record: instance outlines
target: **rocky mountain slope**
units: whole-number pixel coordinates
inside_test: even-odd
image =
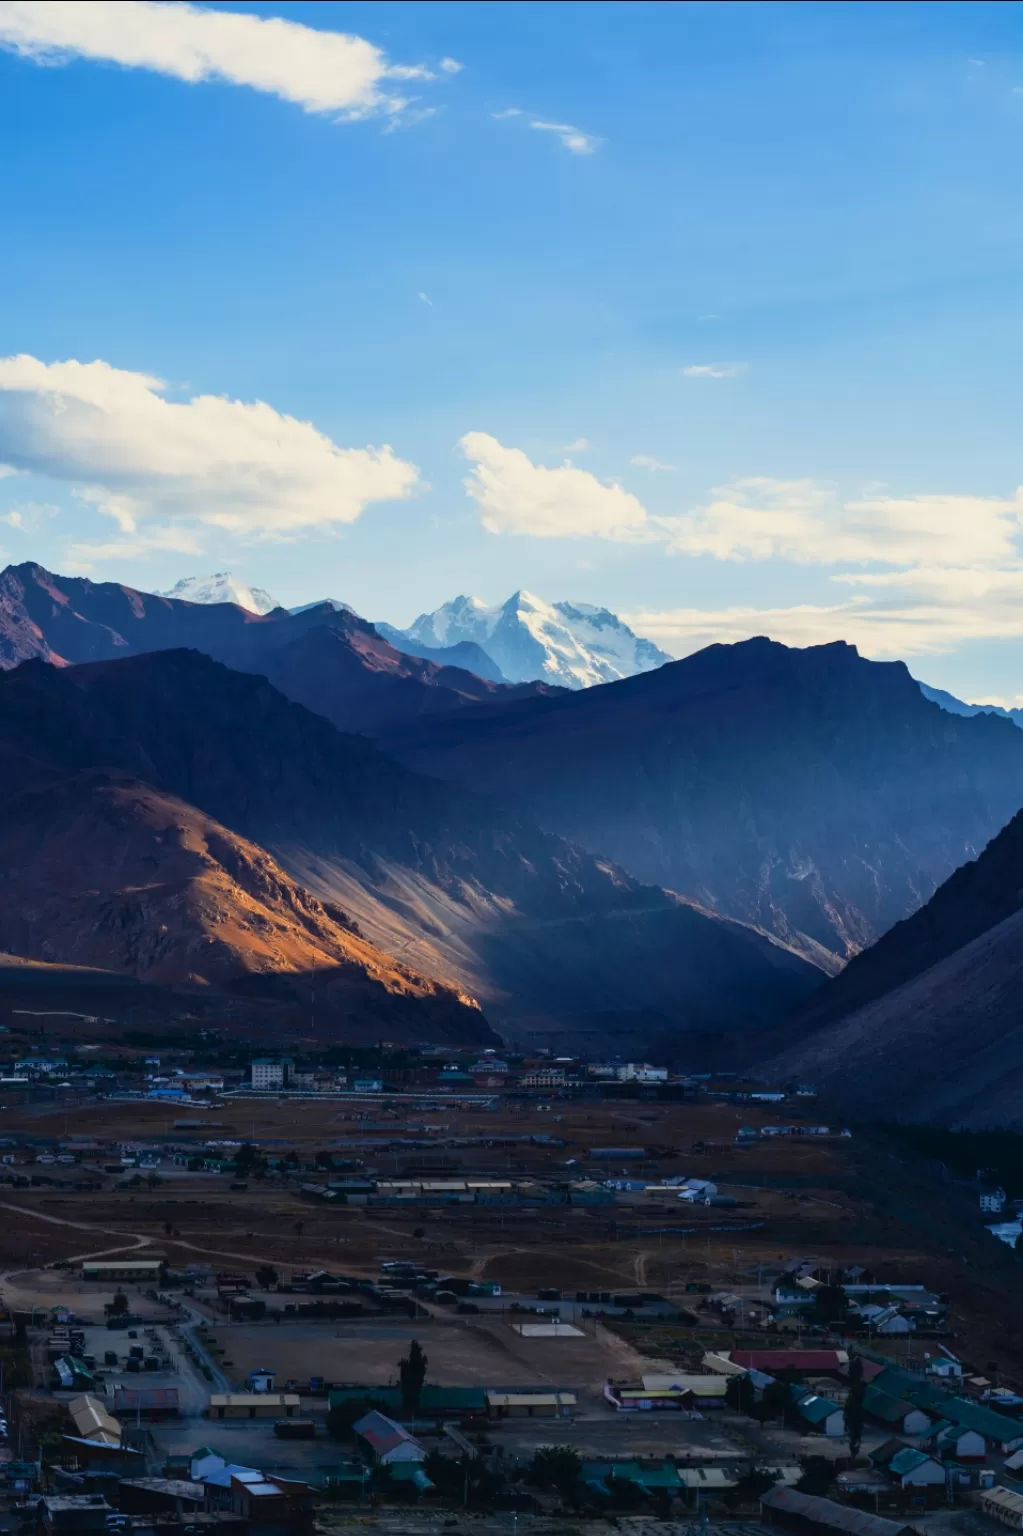
[[[497,1028],[527,1037],[586,1038],[599,1050],[609,1046],[607,1018],[614,1013],[616,1041],[644,1044],[651,1034],[773,1024],[804,1000],[821,979],[812,967],[759,934],[703,912],[466,793],[408,772],[360,737],[340,735],[324,718],[290,702],[263,679],[230,670],[195,652],[165,651],[117,662],[58,668],[31,661],[0,676],[0,780],[7,800],[98,769],[122,775],[178,801],[262,849],[294,882],[347,915],[369,942],[421,975],[441,978],[478,999]],[[174,879],[155,852],[156,834],[142,845],[157,859],[151,882]],[[174,835],[165,854],[176,871],[183,856]],[[51,865],[46,884],[58,894],[63,888],[56,865]],[[204,821],[194,834],[208,851],[213,833]],[[279,898],[290,910],[300,897]]]
[[[34,564],[8,567],[0,575],[0,668],[37,656],[57,666],[109,659],[182,646],[196,648],[236,668],[266,675],[290,697],[322,713],[341,729],[373,734],[426,713],[460,708],[467,703],[499,697],[531,696],[545,691],[544,685],[526,684],[510,691],[461,668],[411,656],[393,648],[351,610],[328,602],[293,614],[278,608],[268,615],[228,602],[190,602],[144,593],[122,585],[58,576]]]
[[[247,980],[320,977],[321,1009],[357,1019],[371,1038],[375,1027],[457,1040],[494,1038],[473,1000],[418,974],[376,949],[339,908],[318,901],[291,879],[267,853],[179,799],[132,778],[97,770],[45,783],[0,803],[0,860],[5,898],[0,914],[0,950],[42,961],[96,967],[160,985],[200,984],[228,990]]]
[[[791,1025],[802,1038],[767,1065],[769,1073],[810,1079],[851,1111],[890,1119],[1023,1129],[1023,813],[1017,815],[976,859],[954,873],[918,912],[892,929],[826,986]]]
[[[654,669],[672,659],[650,641],[637,636],[614,613],[588,604],[549,603],[521,590],[501,605],[489,608],[477,598],[461,596],[431,613],[422,614],[404,633],[406,640],[431,647],[444,647],[470,641],[484,650],[510,682],[538,680],[577,690]]]
[[[396,733],[387,742],[407,765],[471,787],[614,861],[636,878],[673,889],[722,914],[759,926],[833,970],[927,900],[955,868],[976,854],[1023,803],[1023,733],[995,715],[956,718],[929,702],[901,663],[871,663],[842,643],[799,650],[758,639],[731,646],[716,646],[645,675],[552,699],[482,705]]]

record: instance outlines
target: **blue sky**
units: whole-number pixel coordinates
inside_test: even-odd
[[[367,615],[402,623],[464,590],[495,602],[516,589],[607,604],[675,653],[764,631],[800,645],[843,636],[969,698],[1023,696],[1023,570],[1020,438],[1023,311],[1023,8],[1015,4],[293,4],[204,7],[0,0],[0,195],[4,211],[0,437],[0,539],[5,555],[150,588],[223,567],[291,603],[337,595]]]

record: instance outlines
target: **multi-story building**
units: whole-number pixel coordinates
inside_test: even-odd
[[[290,1084],[293,1072],[293,1061],[288,1058],[275,1059],[269,1058],[255,1058],[251,1064],[251,1085],[254,1090],[273,1091],[287,1088]]]

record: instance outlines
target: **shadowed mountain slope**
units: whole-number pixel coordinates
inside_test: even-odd
[[[370,942],[422,975],[439,977],[480,999],[493,1023],[537,1033],[596,1030],[606,1010],[659,1013],[660,1031],[770,1025],[792,1010],[819,982],[819,973],[762,935],[704,913],[508,813],[497,811],[468,793],[406,771],[361,737],[340,735],[324,718],[290,702],[263,679],[232,671],[195,652],[167,651],[116,662],[59,669],[33,661],[0,676],[0,780],[8,797],[68,776],[103,769],[124,774],[194,808],[262,848],[307,890],[349,915]]]
[[[1023,1128],[1023,812],[1014,817],[977,859],[955,872],[922,909],[892,929],[829,984],[791,1024],[802,1039],[768,1064],[771,1073],[808,1077],[853,1111],[898,1119]]]
[[[764,928],[832,971],[921,904],[960,863],[974,856],[1023,803],[1023,734],[1008,721],[988,715],[959,719],[926,700],[902,663],[872,663],[843,643],[798,650],[757,638],[734,646],[716,646],[642,676],[555,698],[481,704],[447,717],[419,721],[382,739],[404,763],[476,790],[611,859],[637,878],[681,892],[709,909]]]

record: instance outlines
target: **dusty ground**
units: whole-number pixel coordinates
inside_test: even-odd
[[[711,1178],[741,1203],[732,1209],[692,1209],[671,1198],[636,1197],[612,1206],[491,1209],[475,1206],[389,1210],[318,1206],[282,1183],[250,1184],[245,1192],[230,1192],[227,1179],[163,1166],[154,1191],[117,1191],[107,1176],[102,1192],[0,1191],[0,1265],[8,1298],[65,1300],[85,1311],[103,1305],[98,1293],[85,1306],[69,1277],[26,1275],[55,1259],[121,1249],[165,1254],[174,1266],[203,1261],[249,1273],[266,1260],[282,1270],[311,1266],[375,1276],[383,1259],[413,1256],[450,1272],[497,1279],[507,1288],[654,1289],[684,1300],[687,1281],[750,1289],[796,1257],[869,1264],[884,1278],[920,1281],[951,1295],[955,1344],[983,1370],[998,1358],[1006,1375],[1023,1381],[1023,1344],[1018,1261],[985,1233],[975,1208],[958,1189],[939,1183],[932,1169],[897,1155],[882,1137],[858,1131],[853,1138],[771,1141],[735,1148],[737,1127],[793,1120],[793,1109],[711,1103],[555,1106],[505,1104],[495,1111],[381,1109],[363,1105],[229,1101],[194,1113],[137,1103],[4,1111],[0,1131],[53,1139],[77,1133],[119,1140],[187,1139],[175,1122],[189,1121],[194,1138],[256,1139],[273,1151],[294,1147],[304,1157],[326,1148],[391,1177],[419,1152],[351,1146],[353,1139],[412,1133],[435,1138],[435,1152],[464,1174],[616,1175],[622,1167],[586,1156],[593,1146],[655,1145],[665,1150],[656,1164],[629,1164],[629,1172],[649,1178],[680,1172]],[[444,1144],[455,1136],[554,1136],[567,1144],[461,1149]],[[465,1381],[468,1365],[438,1347],[437,1366]],[[640,1341],[655,1354],[678,1357],[670,1337]],[[563,1367],[545,1355],[536,1364],[560,1376]],[[679,1329],[674,1345],[694,1342],[691,1330]],[[828,1112],[811,1103],[809,1116],[827,1123]],[[384,1381],[394,1352],[388,1348],[379,1379]]]
[[[520,1337],[505,1320],[476,1318],[422,1318],[416,1321],[264,1325],[227,1325],[211,1330],[211,1336],[222,1345],[231,1364],[221,1363],[233,1380],[241,1382],[251,1369],[262,1365],[277,1370],[282,1380],[291,1377],[303,1383],[310,1375],[321,1375],[336,1383],[391,1385],[398,1381],[397,1363],[413,1338],[419,1339],[429,1358],[429,1380],[436,1385],[510,1387],[537,1385],[581,1390],[595,1402],[608,1376],[627,1377],[651,1365],[624,1340],[593,1322],[583,1337],[541,1340]]]

